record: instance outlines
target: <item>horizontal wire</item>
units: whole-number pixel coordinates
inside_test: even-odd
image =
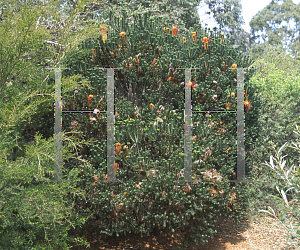
[[[236,111],[192,111],[192,113],[201,112],[227,112],[225,113],[230,112],[238,112]],[[91,111],[60,111],[63,112],[95,112],[93,110]],[[104,112],[108,112],[106,111],[97,111],[97,113]]]

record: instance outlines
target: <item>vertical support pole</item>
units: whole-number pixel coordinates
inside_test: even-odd
[[[54,138],[54,160],[55,158],[54,165],[54,182],[61,182],[62,180],[62,163],[63,165],[62,156],[62,112],[61,91],[61,69],[56,67],[55,72],[55,112],[54,116],[55,116]]]
[[[184,177],[186,182],[191,182],[192,180],[192,151],[191,124],[191,116],[192,112],[191,99],[191,69],[186,67],[185,72],[185,108],[184,112],[185,126],[184,132],[185,130],[184,154]]]
[[[114,83],[114,70],[117,69],[124,69],[122,68],[102,68],[94,67],[94,69],[107,69],[107,112],[106,110],[107,116],[107,181],[112,182],[116,181],[115,172],[115,156],[114,135]]]
[[[244,128],[245,124],[244,123],[244,69],[242,68],[238,68],[237,71],[237,180],[238,182],[242,181],[245,177],[245,156],[244,137],[245,139]]]
[[[62,112],[61,91],[61,69],[71,69],[69,68],[45,68],[48,69],[55,69],[55,111],[54,115],[55,119],[54,134],[54,182],[61,182],[62,180],[62,167],[63,163],[62,158]]]
[[[178,180],[181,182],[191,182],[192,180],[192,139],[191,132],[192,134],[191,118],[192,114],[191,95],[191,69],[201,69],[199,68],[176,68],[179,69],[185,69],[185,103],[184,118],[185,130],[184,128],[185,133],[184,150],[184,176],[185,180]]]
[[[114,169],[115,162],[114,131],[114,69],[112,68],[108,68],[107,71],[107,180],[110,181],[114,181],[116,180],[115,175],[115,167]]]

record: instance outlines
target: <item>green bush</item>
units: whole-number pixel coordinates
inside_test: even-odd
[[[283,206],[277,213],[271,206],[268,206],[268,210],[260,210],[260,212],[264,212],[269,214],[274,217],[284,226],[289,230],[290,236],[293,241],[287,244],[292,244],[296,243],[300,247],[300,238],[299,231],[300,223],[298,218],[300,213],[299,208],[299,177],[300,173],[299,162],[298,160],[298,166],[293,165],[290,167],[286,164],[286,160],[282,159],[288,155],[281,156],[283,148],[288,144],[286,142],[278,151],[278,153],[275,149],[276,155],[276,160],[272,155],[270,158],[270,164],[264,164],[271,168],[272,172],[276,173],[280,178],[280,184],[275,186],[280,196],[276,195],[271,195],[275,198],[280,201]],[[300,143],[299,145],[292,143],[294,147],[287,146],[296,149],[299,153],[300,147]],[[298,126],[296,125],[298,132],[294,132],[299,136],[300,136]],[[276,162],[273,161],[274,158]]]
[[[92,164],[92,168],[83,168],[75,162],[65,163],[68,169],[78,168],[81,172],[81,181],[78,185],[85,189],[88,203],[78,203],[78,209],[91,209],[96,218],[102,218],[99,226],[102,234],[119,236],[131,232],[149,235],[155,228],[181,229],[198,244],[204,242],[216,232],[216,223],[222,216],[228,216],[238,220],[242,218],[249,198],[247,183],[228,183],[236,171],[236,117],[234,113],[214,113],[205,116],[201,113],[194,113],[193,118],[193,184],[178,184],[179,179],[184,180],[178,174],[184,167],[183,157],[184,131],[183,120],[185,71],[176,68],[185,68],[196,67],[201,69],[192,70],[192,80],[195,84],[192,90],[193,110],[226,110],[226,104],[230,104],[230,110],[236,110],[236,70],[231,66],[246,68],[252,65],[250,61],[228,45],[216,30],[209,34],[201,29],[200,25],[182,34],[179,29],[178,36],[172,34],[171,27],[159,19],[149,19],[150,12],[143,15],[138,14],[130,27],[123,19],[110,18],[113,24],[108,29],[107,42],[103,41],[102,36],[89,39],[83,43],[81,52],[65,60],[64,65],[72,69],[63,71],[62,88],[64,90],[64,81],[78,74],[91,82],[92,91],[82,87],[67,93],[63,98],[64,110],[106,110],[106,100],[107,74],[105,70],[94,69],[94,66],[105,68],[125,68],[115,71],[115,102],[116,112],[115,133],[116,141],[121,144],[121,152],[115,156],[120,168],[115,172],[119,183],[104,182],[106,171],[106,113],[68,113],[63,114],[63,131],[81,132],[80,139],[92,142],[93,146],[82,148],[80,154]],[[261,102],[257,94],[257,89],[248,81],[254,72],[245,70],[244,79],[247,97],[251,104],[251,108],[245,111],[245,123],[246,175],[251,176],[250,156],[248,153],[259,138],[260,125],[258,121],[260,114]],[[203,37],[209,37],[208,50],[203,43]],[[120,32],[126,32],[126,39],[120,39]],[[126,99],[131,85],[133,95]],[[191,36],[192,31],[196,31],[196,41]],[[89,95],[93,95],[91,103],[87,104]],[[186,36],[186,42],[182,42],[180,36]],[[163,29],[166,25],[170,28],[168,33]],[[235,97],[230,95],[235,92]]]
[[[19,157],[14,161],[8,159],[7,151],[10,151],[17,143],[11,135],[15,126],[21,121],[17,121],[26,115],[26,109],[19,110],[20,112],[9,112],[12,107],[8,105],[2,108],[5,114],[9,114],[9,119],[4,115],[0,125],[1,132],[0,135],[0,170],[0,249],[70,249],[69,243],[74,241],[84,245],[89,245],[82,238],[70,237],[68,234],[69,228],[84,224],[87,218],[83,214],[79,215],[74,208],[74,196],[78,201],[78,197],[84,198],[84,191],[76,186],[76,181],[78,174],[77,168],[67,172],[63,171],[63,176],[66,181],[61,183],[51,182],[54,170],[53,158],[54,158],[53,138],[48,139],[41,139],[41,135],[37,134],[34,139],[33,143],[25,146],[25,156]],[[68,161],[72,156],[67,149],[71,147],[69,142],[63,149],[63,157]],[[15,102],[17,107],[24,102],[22,98],[19,102]],[[26,108],[33,109],[34,104],[33,102]],[[79,143],[74,142],[75,146]],[[42,99],[37,102],[43,102]]]
[[[249,190],[250,195],[249,204],[247,211],[247,215],[249,219],[257,218],[258,212],[263,209],[268,209],[269,205],[276,211],[285,211],[285,204],[281,202],[279,194],[276,185],[280,190],[285,188],[285,184],[282,178],[274,171],[270,171],[269,167],[264,163],[267,163],[272,155],[271,149],[276,148],[286,142],[291,143],[291,138],[293,138],[295,125],[299,122],[298,100],[299,92],[298,61],[286,55],[284,50],[279,47],[275,49],[270,47],[261,57],[252,64],[256,70],[250,80],[259,90],[259,95],[263,103],[263,109],[259,119],[263,129],[261,139],[257,141],[253,150],[249,152],[252,157],[253,175],[254,182],[249,183]],[[298,152],[293,147],[286,147],[284,154],[289,156],[286,160],[286,165],[297,166]],[[287,195],[289,200],[291,196]]]
[[[299,108],[299,91],[300,83],[298,73],[299,64],[296,59],[289,58],[282,49],[278,48],[274,49],[269,49],[263,57],[252,64],[257,70],[250,80],[256,85],[259,90],[259,94],[264,104],[264,111],[262,111],[259,119],[263,128],[263,133],[262,140],[258,141],[252,153],[253,163],[258,166],[270,159],[272,146],[278,148],[286,142],[292,143],[291,142],[294,136],[294,132],[295,125],[300,123]],[[288,147],[286,152],[289,156],[288,161],[289,164],[295,164],[295,160],[298,155],[296,151]],[[261,176],[268,172],[265,166],[260,173]]]

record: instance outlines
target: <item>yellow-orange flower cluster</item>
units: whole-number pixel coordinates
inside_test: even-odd
[[[107,40],[107,29],[106,25],[102,25],[101,27],[100,25],[100,31],[102,35],[103,42],[105,43]]]
[[[92,49],[92,60],[95,54],[95,49]]]
[[[224,66],[224,72],[226,70],[225,66],[226,68],[226,63],[223,61],[221,65],[222,66]]]
[[[117,142],[119,143],[116,143],[116,152],[118,156],[121,150],[121,143]]]
[[[173,27],[172,30],[172,36],[177,36],[178,27]]]
[[[119,35],[121,39],[121,41],[124,45],[126,41],[127,44],[127,40],[125,36],[126,34],[126,32],[120,32]],[[123,39],[124,36],[125,42]]]
[[[232,64],[231,69],[232,67],[232,71],[233,71],[237,68],[237,64]]]
[[[247,110],[249,110],[251,106],[251,105],[250,101],[246,99],[244,102],[245,108]]]
[[[221,40],[220,43],[221,45],[224,37],[224,34],[222,33],[220,33]]]
[[[115,173],[116,171],[119,167],[119,164],[117,163],[115,163],[115,169],[114,167]]]
[[[183,42],[181,43],[186,42],[186,37],[182,37],[181,42]]]
[[[119,143],[116,143],[116,147],[115,148],[117,155],[119,155],[121,151],[122,145],[121,147],[121,143],[117,142]],[[129,146],[125,145],[124,144],[123,149],[128,149],[128,147]],[[127,158],[128,157],[126,153],[123,153],[123,155]],[[118,166],[117,168],[119,168]],[[116,171],[116,168],[115,169]]]
[[[194,90],[195,86],[195,84],[192,80],[191,82],[191,86]]]
[[[87,99],[88,103],[88,108],[92,102],[91,98],[93,98],[93,95],[88,95]]]
[[[203,40],[202,41],[204,46],[204,50],[208,50],[209,42],[209,38],[205,37],[201,39]]]
[[[230,109],[231,106],[229,102],[227,103],[226,103],[225,107],[226,105],[226,109]]]
[[[196,36],[196,32],[192,32],[192,38],[194,42],[195,45],[197,40]]]
[[[149,106],[151,108],[155,107],[154,106],[154,104],[150,103]]]

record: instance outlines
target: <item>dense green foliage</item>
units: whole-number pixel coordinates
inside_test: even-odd
[[[92,168],[82,168],[81,185],[85,187],[89,204],[81,204],[81,210],[94,208],[97,218],[102,218],[103,223],[100,227],[103,233],[111,235],[134,232],[149,233],[156,227],[167,227],[174,230],[182,227],[189,221],[189,228],[199,230],[192,240],[203,242],[214,233],[216,220],[222,216],[232,216],[237,219],[243,216],[248,197],[246,184],[228,184],[236,168],[236,126],[236,116],[229,113],[211,113],[211,117],[198,113],[193,114],[193,136],[197,136],[193,144],[193,177],[202,181],[185,192],[189,187],[184,184],[178,184],[178,174],[183,167],[183,150],[184,128],[183,124],[184,94],[184,70],[175,69],[196,66],[201,69],[192,70],[192,81],[196,84],[192,91],[193,110],[228,110],[225,105],[229,102],[233,111],[236,107],[236,98],[230,95],[232,91],[236,94],[236,69],[230,68],[234,63],[238,67],[247,68],[252,64],[249,60],[228,46],[225,39],[221,39],[220,33],[203,31],[200,25],[186,33],[178,32],[178,36],[172,35],[170,26],[162,20],[154,18],[149,20],[150,12],[143,15],[136,15],[134,24],[130,26],[122,19],[112,16],[113,26],[108,27],[107,42],[103,42],[102,36],[89,39],[83,43],[80,52],[64,62],[64,66],[72,68],[64,71],[65,78],[78,73],[89,80],[94,91],[80,88],[78,93],[68,92],[63,98],[64,110],[106,110],[106,71],[94,69],[94,65],[105,68],[116,67],[125,69],[115,71],[115,103],[116,111],[115,134],[116,142],[120,142],[123,151],[115,157],[120,166],[116,173],[117,179],[123,180],[127,184],[96,182],[106,176],[106,113],[95,114],[79,113],[63,113],[63,130],[83,132],[80,139],[93,142],[93,146],[83,149],[82,154],[92,164]],[[245,86],[247,97],[252,105],[249,110],[245,110],[246,158],[246,175],[251,176],[250,159],[247,153],[258,138],[260,129],[258,121],[261,105],[255,87],[249,81],[252,74],[251,70],[245,70]],[[200,173],[216,170],[221,179],[208,181]],[[150,179],[146,172],[156,169],[156,177]],[[128,102],[126,95],[129,91],[130,87],[134,102]],[[234,185],[238,202],[229,200],[233,196],[232,189]],[[65,164],[70,170],[79,166],[74,162]],[[208,49],[204,45],[202,38],[210,37]],[[146,209],[142,212],[138,210],[139,204],[148,204]],[[119,32],[126,32],[126,40],[121,41]],[[213,189],[219,190],[222,194],[216,196],[211,193]],[[87,95],[93,95],[92,100],[88,108]],[[197,32],[197,40],[192,39],[191,32]],[[182,36],[186,37],[186,43],[181,41]],[[163,27],[169,27],[169,32],[164,31]]]
[[[57,15],[52,9],[44,7],[32,8],[28,2],[21,5],[14,5],[15,1],[5,1],[5,11],[2,19],[0,31],[0,69],[1,73],[0,80],[1,97],[0,102],[1,109],[0,118],[0,249],[69,249],[69,243],[75,241],[79,245],[83,245],[84,241],[80,238],[73,237],[68,235],[69,229],[84,224],[88,216],[78,214],[74,209],[74,196],[84,198],[84,191],[76,186],[78,173],[77,169],[62,173],[66,182],[60,183],[51,182],[54,170],[53,125],[53,109],[44,109],[53,102],[54,95],[51,88],[45,85],[48,73],[37,69],[41,56],[46,62],[57,52],[49,51],[40,51],[40,47],[44,39],[50,36],[51,31],[38,26],[36,21],[40,16],[48,14]],[[70,153],[70,149],[83,142],[78,142],[71,138],[67,138],[62,151],[64,160],[68,161],[75,155]],[[66,56],[69,50],[77,51],[71,47],[81,40],[72,35],[68,37],[68,42],[72,43],[64,52]],[[72,89],[76,83],[76,77],[72,79]],[[47,123],[52,129],[45,130],[41,128],[47,128]],[[44,115],[45,119],[40,118]]]
[[[258,88],[265,110],[259,118],[262,124],[263,130],[263,134],[262,139],[255,145],[255,149],[251,152],[256,180],[249,188],[255,197],[252,201],[250,206],[251,214],[255,216],[260,209],[268,210],[268,206],[271,206],[284,222],[287,227],[291,225],[283,220],[283,215],[286,210],[285,204],[275,186],[279,186],[279,190],[286,190],[291,187],[288,183],[286,179],[281,177],[278,173],[283,173],[283,171],[291,169],[293,174],[289,179],[296,177],[293,167],[299,167],[299,151],[296,150],[293,143],[297,138],[296,133],[296,125],[299,125],[300,120],[299,111],[299,89],[300,85],[299,78],[299,62],[296,58],[292,58],[280,47],[275,48],[267,45],[265,53],[252,65],[257,69],[251,80]],[[277,150],[284,144],[288,145],[281,150],[281,154],[287,156],[285,159],[286,163],[284,168],[277,173],[264,164],[270,161],[271,157],[274,155],[279,159],[280,155]],[[296,197],[291,194],[291,189],[287,194],[288,199],[291,200]],[[296,178],[293,180],[297,183]],[[297,212],[293,215],[297,216]],[[276,200],[273,196],[277,197]]]

